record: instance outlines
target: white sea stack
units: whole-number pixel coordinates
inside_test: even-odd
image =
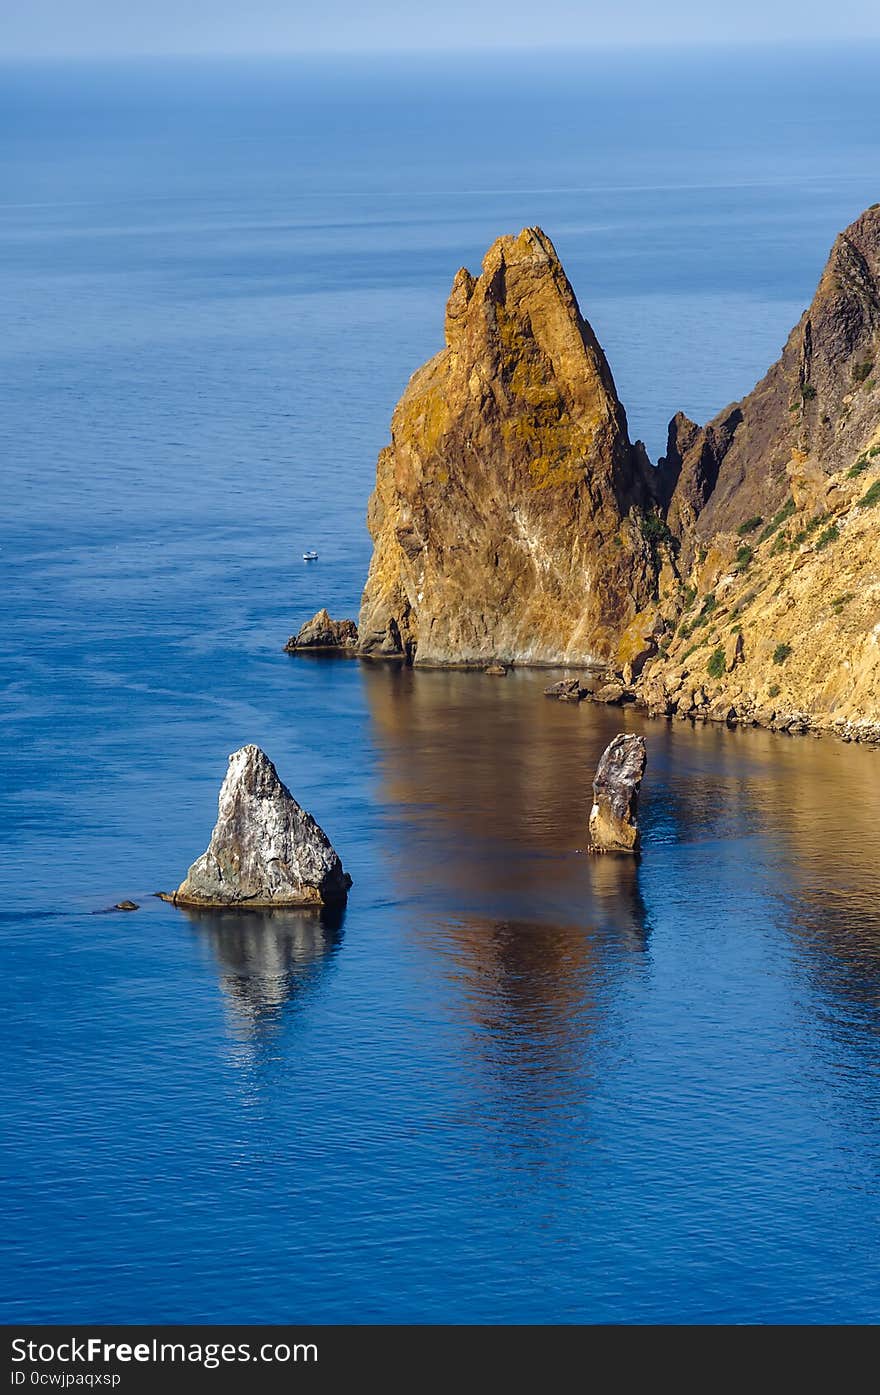
[[[229,756],[229,767],[219,795],[218,817],[207,851],[192,865],[180,887],[164,899],[191,906],[242,906],[263,907],[317,906],[345,901],[351,882],[326,834],[308,812],[302,809],[277,774],[274,764],[257,745],[247,745]]]

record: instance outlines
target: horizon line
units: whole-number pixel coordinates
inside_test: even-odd
[[[146,61],[167,60],[253,60],[382,58],[461,59],[511,55],[528,56],[534,53],[572,58],[582,54],[616,52],[628,54],[661,51],[737,49],[802,51],[820,48],[843,48],[867,44],[880,45],[879,31],[869,33],[831,34],[805,37],[782,34],[775,36],[648,38],[633,42],[616,39],[583,40],[568,42],[515,41],[503,44],[478,44],[466,46],[412,46],[364,45],[348,48],[317,46],[302,48],[133,50],[129,49],[62,52],[25,50],[0,53],[0,64],[24,62],[97,63],[123,60]]]

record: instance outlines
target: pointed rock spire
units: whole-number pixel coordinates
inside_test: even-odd
[[[393,415],[390,445],[380,454],[368,521],[375,545],[358,624],[360,653],[403,656],[428,664],[579,663],[610,657],[617,634],[654,594],[651,562],[638,526],[639,509],[651,507],[650,471],[640,450],[630,443],[624,413],[603,351],[583,315],[550,239],[539,228],[526,228],[516,236],[501,237],[488,249],[480,276],[457,272],[446,309],[445,347],[412,377]]]
[[[191,866],[186,877],[176,891],[163,899],[192,906],[311,906],[343,902],[351,882],[326,835],[310,814],[303,810],[280,779],[271,760],[257,745],[247,745],[229,756],[229,767],[219,795],[218,817],[207,851]]]

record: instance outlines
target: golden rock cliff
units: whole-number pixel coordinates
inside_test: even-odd
[[[781,357],[750,395],[702,429],[680,416],[673,420],[665,472],[678,475],[667,520],[679,537],[678,582],[651,617],[654,627],[637,688],[650,710],[685,716],[757,722],[786,730],[831,729],[853,739],[880,739],[880,206],[874,206],[837,237],[813,301],[789,337]]]
[[[608,670],[600,701],[636,700],[657,714],[768,724],[788,731],[831,729],[853,739],[880,740],[880,209],[877,204],[837,237],[814,298],[773,366],[753,391],[702,428],[679,413],[670,425],[667,455],[654,470],[639,443],[631,444],[611,373],[548,238],[537,228],[492,244],[479,277],[458,271],[446,311],[446,346],[412,378],[393,416],[391,444],[381,453],[368,518],[374,550],[357,629],[347,621],[345,649],[367,656],[399,655],[424,665],[485,664],[492,660],[573,667],[602,663]],[[320,612],[292,643],[295,651],[325,632],[330,618]],[[580,701],[589,688],[575,680],[551,691]]]
[[[735,532],[718,533],[698,551],[688,583],[663,606],[656,654],[646,662],[636,684],[637,698],[658,714],[756,723],[790,731],[832,730],[850,739],[880,740],[880,429],[874,440],[850,465],[819,483],[792,478],[792,492],[774,516],[746,536]]]
[[[360,653],[369,655],[403,654],[420,664],[481,664],[494,659],[533,664],[587,663],[611,658],[620,634],[655,593],[656,551],[645,538],[645,517],[654,509],[652,471],[640,446],[630,445],[626,422],[604,354],[584,318],[550,240],[536,227],[493,243],[476,278],[462,268],[455,277],[446,312],[446,346],[412,378],[392,417],[392,443],[380,454],[368,519],[374,550],[358,623]]]

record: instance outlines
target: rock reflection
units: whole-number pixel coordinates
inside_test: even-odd
[[[416,910],[410,934],[429,979],[428,995],[471,1025],[466,1069],[483,1101],[474,1125],[527,1168],[555,1167],[560,1177],[583,1147],[597,1078],[617,1046],[607,1024],[622,983],[646,970],[647,919],[637,858],[585,854],[592,772],[619,714],[596,713],[596,720],[543,698],[544,674],[511,674],[501,683],[473,673],[366,670],[365,676],[389,817],[397,827],[384,843],[394,885]]]
[[[582,1033],[592,1031],[596,1015],[596,992],[599,980],[606,989],[615,974],[610,962],[644,948],[644,941],[635,941],[626,929],[619,938],[615,927],[596,929],[582,924],[554,925],[525,921],[495,920],[476,916],[435,926],[429,937],[448,976],[456,981],[472,1021],[493,1034],[501,1051],[521,1060],[560,1065],[573,1048],[579,1055]]]
[[[473,1123],[480,1136],[508,1157],[515,1170],[510,1181],[515,1192],[517,1171],[538,1174],[563,1186],[573,1166],[580,1166],[593,1131],[592,1116],[596,1090],[621,1048],[608,1019],[623,980],[645,971],[644,940],[634,935],[631,926],[596,928],[581,923],[555,924],[475,916],[426,927],[423,941],[431,950],[434,970],[445,979],[445,1000],[451,988],[464,1018],[470,1022],[466,1066],[470,1086],[480,1102]]]
[[[434,826],[446,825],[464,851],[466,837],[489,838],[533,852],[571,850],[585,845],[588,790],[595,763],[589,764],[594,748],[597,760],[601,749],[588,724],[577,722],[578,712],[541,698],[541,674],[513,671],[503,680],[454,671],[378,670],[369,665],[363,675],[387,795],[413,822],[426,812]]]
[[[594,1051],[598,1025],[613,1011],[622,976],[636,971],[650,937],[641,887],[648,887],[659,920],[672,902],[681,906],[681,932],[723,936],[730,928],[765,954],[783,953],[793,974],[810,986],[809,1012],[828,1040],[852,1049],[854,1035],[872,1050],[880,1020],[880,932],[875,875],[878,814],[877,753],[836,742],[647,719],[630,710],[570,707],[542,699],[546,674],[515,672],[502,681],[474,673],[366,670],[364,677],[390,825],[385,847],[395,886],[423,912],[418,936],[430,945],[429,970],[453,981],[480,1033],[476,1041],[498,1090],[514,1098],[522,1083],[510,1062],[528,1063],[528,1071],[544,1077],[545,1101],[552,1101],[571,1063]],[[592,773],[604,745],[617,730],[639,731],[648,738],[648,767],[642,802],[643,860],[583,857]]]
[[[245,910],[181,908],[202,939],[210,947],[220,969],[220,982],[238,1036],[254,1039],[276,1025],[294,1001],[312,988],[341,944],[344,908],[326,908],[319,912],[311,910]]]
[[[608,934],[610,943],[631,950],[638,951],[646,948],[650,931],[648,912],[641,890],[641,874],[640,859],[634,857],[607,855],[588,855],[586,859],[590,877],[592,898],[599,924]]]
[[[553,924],[607,924],[626,931],[634,946],[644,942],[646,915],[636,858],[585,856],[593,769],[620,714],[609,716],[602,708],[593,720],[540,696],[546,678],[538,672],[511,674],[503,683],[472,673],[368,670],[365,679],[386,798],[400,832],[385,843],[398,886],[441,910],[458,909],[506,920]]]

